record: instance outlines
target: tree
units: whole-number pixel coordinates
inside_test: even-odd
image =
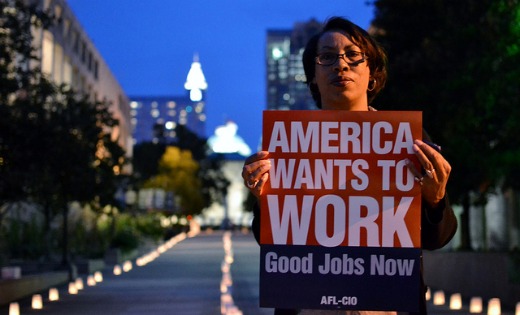
[[[159,163],[159,174],[149,179],[144,185],[145,188],[155,188],[162,189],[167,192],[171,192],[180,199],[180,212],[186,215],[190,214],[192,215],[199,214],[204,207],[203,200],[201,193],[201,183],[197,176],[199,165],[192,157],[190,150],[182,150],[177,147],[172,146],[168,146]]]
[[[159,162],[166,149],[166,145],[162,143],[142,142],[134,146],[132,163],[133,167],[133,177],[138,185],[144,182],[153,176],[158,175],[158,170]]]
[[[225,194],[230,183],[222,172],[223,156],[214,154],[208,156],[208,150],[206,139],[201,138],[184,126],[178,125],[175,130],[177,136],[177,140],[169,145],[179,151],[173,154],[171,150],[168,154],[165,144],[156,144],[149,142],[145,142],[138,144],[134,147],[134,154],[133,163],[135,180],[144,184],[145,187],[151,187],[160,188],[169,187],[171,191],[176,191],[175,194],[179,196],[178,189],[170,185],[171,176],[178,176],[179,169],[174,166],[177,160],[172,155],[190,152],[190,157],[197,165],[197,170],[194,175],[198,182],[191,182],[198,191],[192,190],[196,204],[183,209],[191,209],[189,214],[198,214],[205,208],[210,206],[214,202],[223,203]],[[164,166],[169,164],[166,160],[171,162],[169,167],[165,168]]]
[[[57,86],[41,74],[32,44],[32,27],[45,27],[52,21],[52,17],[21,1],[0,0],[0,7],[2,11],[0,31],[0,205],[21,200],[28,200],[42,206],[45,216],[45,227],[48,236],[51,219],[59,214],[63,215],[62,262],[68,264],[68,230],[67,226],[68,204],[72,201],[79,201],[85,203],[95,200],[104,204],[114,203],[114,193],[117,186],[117,177],[125,162],[124,151],[110,135],[110,129],[118,124],[109,111],[109,104],[93,101],[86,95],[79,95],[65,85]]]
[[[19,123],[24,123],[29,127],[31,120],[42,114],[35,106],[31,106],[29,99],[31,91],[35,88],[40,90],[43,98],[52,93],[52,87],[45,80],[41,81],[41,73],[36,69],[31,69],[30,64],[37,59],[32,45],[33,37],[31,31],[31,27],[46,27],[52,22],[52,18],[37,9],[35,5],[28,6],[22,1],[0,0],[0,55],[0,203],[19,200],[24,194],[23,185],[18,185],[29,176],[24,171],[26,165],[25,160],[35,156],[34,150],[28,157],[25,149],[20,150],[26,143],[18,143],[21,141],[34,144],[35,139],[21,137],[20,134],[25,126]],[[30,112],[31,116],[27,116]]]
[[[463,248],[469,248],[469,207],[471,202],[484,203],[488,193],[504,179],[511,179],[512,166],[520,162],[518,149],[518,107],[519,93],[514,83],[520,79],[519,57],[520,21],[520,5],[518,0],[449,1],[445,0],[422,1],[416,0],[379,0],[374,2],[376,8],[373,29],[376,37],[387,49],[389,56],[389,80],[386,88],[376,101],[375,106],[383,109],[412,110],[422,110],[424,125],[435,141],[442,144],[444,154],[453,168],[448,189],[451,199],[464,206],[461,225]],[[470,201],[470,192],[476,192],[479,196],[476,201]]]

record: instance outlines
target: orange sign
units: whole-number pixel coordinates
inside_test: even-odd
[[[413,150],[413,140],[422,138],[422,113],[382,111],[360,112],[319,110],[315,111],[263,111],[263,150],[269,151],[271,169],[260,199],[261,211],[260,243],[261,247],[261,306],[274,307],[414,310],[417,306],[415,300],[409,305],[396,305],[393,297],[387,295],[374,299],[373,288],[393,290],[397,282],[409,296],[418,296],[420,255],[421,188],[408,168],[410,162],[420,169]],[[349,301],[339,305],[332,305],[326,301],[332,296],[339,301]],[[292,294],[291,287],[307,287],[309,289]],[[346,286],[347,282],[356,283],[355,287]],[[313,284],[320,283],[320,289],[316,288]],[[376,306],[373,301],[383,301]]]
[[[263,149],[270,152],[271,168],[261,201],[262,218],[261,244],[318,245],[329,247],[345,246],[396,247],[420,247],[420,186],[415,182],[413,174],[408,170],[407,163],[414,161],[413,140],[422,138],[421,117],[419,112],[382,112],[304,111],[265,111],[264,119]]]

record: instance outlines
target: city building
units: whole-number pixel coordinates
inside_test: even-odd
[[[176,141],[175,127],[182,124],[202,138],[205,138],[205,123],[206,119],[205,108],[205,92],[207,85],[198,56],[196,54],[187,76],[186,82],[184,86],[186,90],[185,95],[157,96],[131,96],[131,123],[133,127],[133,132],[132,136],[134,145],[142,142],[165,143],[170,143]]]
[[[238,126],[232,121],[227,121],[225,125],[219,126],[215,129],[214,134],[208,138],[208,144],[212,152],[223,155],[224,161],[221,170],[229,181],[229,185],[226,192],[224,203],[220,204],[215,202],[202,213],[197,219],[202,226],[215,226],[219,225],[225,228],[232,226],[250,226],[252,218],[252,212],[244,211],[244,201],[246,200],[248,192],[243,183],[241,174],[245,159],[252,153],[250,148],[238,134]]]
[[[296,109],[317,109],[308,89],[302,63],[302,57],[305,46],[308,40],[319,31],[321,24],[312,18],[309,22],[301,23],[295,23],[293,29],[273,30],[267,30],[266,59],[266,75],[267,109],[289,110]]]
[[[101,55],[77,19],[65,0],[44,0],[38,2],[42,9],[52,14],[57,18],[57,22],[48,29],[34,29],[34,45],[37,49],[38,56],[41,61],[41,71],[57,84],[66,84],[72,87],[76,92],[90,95],[92,100],[105,101],[110,104],[109,109],[115,119],[119,120],[119,125],[111,129],[112,139],[117,142],[126,151],[128,156],[132,156],[132,149],[129,99]]]

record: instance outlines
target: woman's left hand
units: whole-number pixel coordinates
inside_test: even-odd
[[[424,176],[422,172],[417,170],[413,164],[414,163],[409,163],[409,168],[422,186],[422,194],[423,198],[431,208],[435,208],[439,204],[446,194],[446,187],[451,170],[451,166],[445,158],[436,150],[421,140],[415,140],[414,143],[413,148],[420,164],[425,171]]]

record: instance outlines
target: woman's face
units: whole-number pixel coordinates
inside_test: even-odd
[[[370,70],[366,61],[360,63],[356,65],[348,64],[344,58],[339,58],[333,65],[326,66],[315,63],[315,77],[313,82],[317,84],[321,97],[322,109],[335,109],[365,111],[368,110],[367,90],[370,74]],[[319,55],[325,53],[344,54],[351,51],[364,52],[351,41],[345,32],[339,30],[335,30],[324,33],[320,38],[318,42],[317,53]]]

